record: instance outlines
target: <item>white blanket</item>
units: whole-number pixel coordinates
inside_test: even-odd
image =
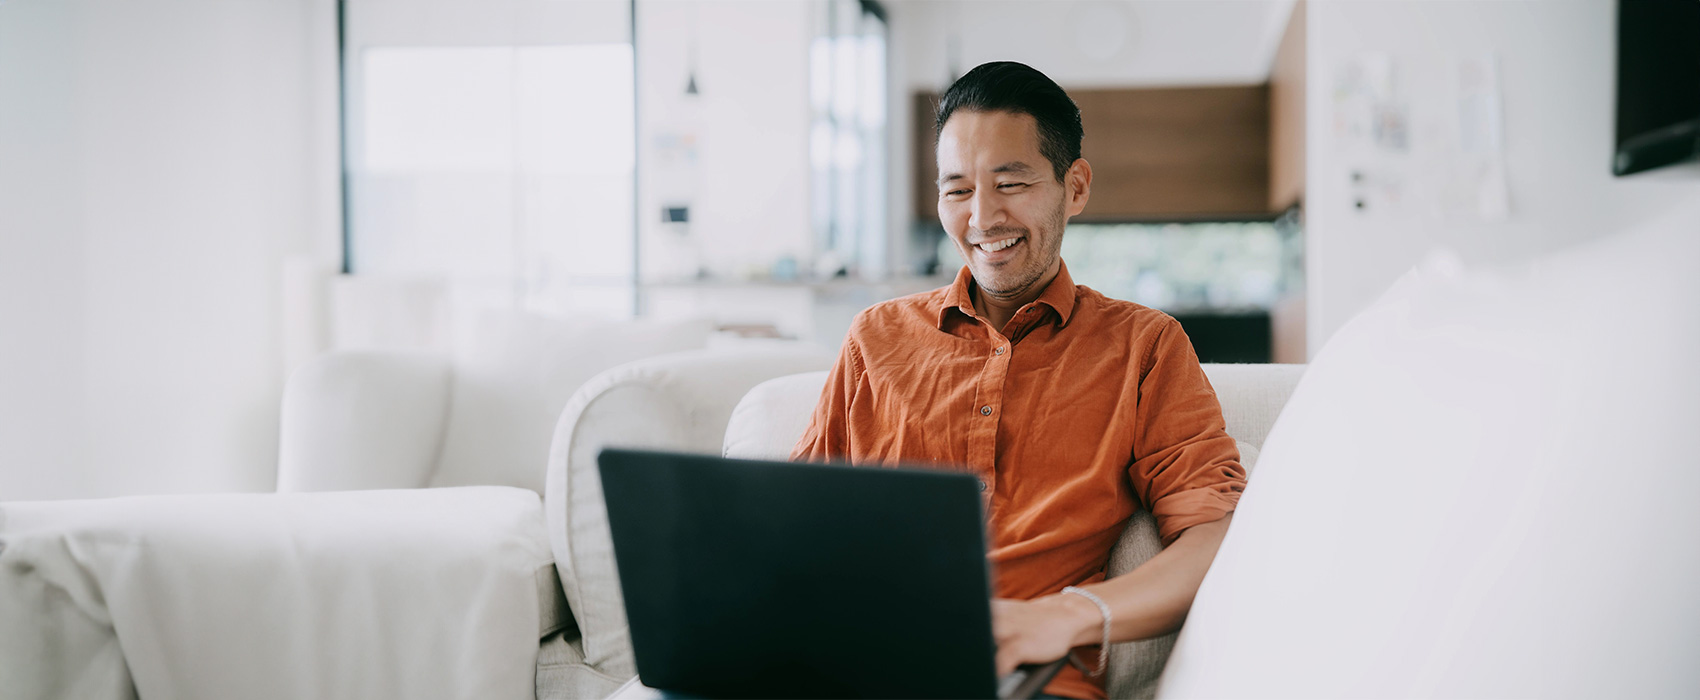
[[[0,686],[9,697],[226,699],[371,698],[533,698],[540,615],[537,576],[553,565],[537,494],[506,486],[308,494],[242,494],[0,504]]]

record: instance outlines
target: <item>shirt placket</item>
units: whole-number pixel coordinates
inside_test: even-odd
[[[1012,354],[1012,345],[1007,338],[987,327],[988,344],[985,348],[982,369],[978,378],[974,406],[975,415],[971,416],[968,445],[968,462],[980,481],[981,499],[987,513],[991,512],[996,481],[996,466],[998,433],[1004,411],[1005,383],[1008,376]]]

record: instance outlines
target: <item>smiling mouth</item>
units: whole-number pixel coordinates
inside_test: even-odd
[[[1018,237],[997,241],[978,244],[976,247],[987,253],[993,253],[1004,250],[1020,242],[1024,237]]]

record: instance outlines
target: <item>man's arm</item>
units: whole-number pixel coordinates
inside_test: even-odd
[[[1232,513],[1220,519],[1186,528],[1172,544],[1128,574],[1083,588],[1095,594],[1110,607],[1112,620],[1111,641],[1118,642],[1155,637],[1180,629],[1199,587],[1225,535]],[[1059,593],[1027,601],[1002,599],[993,600],[993,627],[998,649],[996,662],[999,676],[1010,673],[1021,663],[1046,663],[1065,656],[1072,648],[1101,643],[1103,618],[1097,606],[1083,596]],[[1081,659],[1090,665],[1095,659]]]
[[[1111,610],[1113,643],[1159,636],[1179,629],[1225,535],[1246,478],[1234,442],[1226,432],[1220,406],[1181,326],[1171,320],[1152,344],[1141,379],[1133,462],[1129,468],[1130,481],[1154,515],[1166,548],[1129,574],[1084,588],[1101,598]],[[992,605],[1000,671],[1012,670],[1018,663],[1047,662],[1065,655],[1070,648],[1101,643],[1104,618],[1094,603],[1083,596],[1061,593],[1029,601],[999,600]]]
[[[830,372],[805,433],[794,447],[790,456],[790,461],[813,462],[824,462],[851,459],[848,424],[850,405],[858,387],[863,369],[857,338],[862,317],[857,316],[841,348],[839,356]]]

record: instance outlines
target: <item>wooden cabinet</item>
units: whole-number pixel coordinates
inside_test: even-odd
[[[1249,86],[1068,90],[1080,108],[1085,134],[1081,150],[1094,169],[1092,196],[1085,211],[1073,220],[1107,222],[1261,217],[1270,215],[1270,86]],[[937,95],[922,93],[914,96],[915,215],[921,220],[936,220],[936,168],[932,124]]]
[[[1078,90],[1070,92],[1081,109],[1084,128],[1083,155],[1094,167],[1092,198],[1077,221],[1120,221],[1146,219],[1213,219],[1258,216],[1268,213],[1269,141],[1268,87],[1256,86],[1102,90]]]
[[[1305,107],[1306,75],[1305,50],[1306,4],[1302,1],[1296,3],[1277,50],[1270,75],[1270,161],[1271,169],[1269,206],[1272,211],[1283,211],[1302,202],[1305,182]]]

